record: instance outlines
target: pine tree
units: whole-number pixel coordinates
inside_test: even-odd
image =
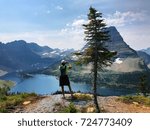
[[[147,96],[148,89],[147,86],[148,85],[147,82],[147,76],[146,75],[142,75],[140,78],[140,82],[139,87],[141,93],[145,96]]]
[[[105,24],[103,19],[102,18],[102,13],[98,12],[95,8],[91,7],[89,8],[88,19],[88,23],[83,25],[84,29],[85,36],[85,40],[87,43],[87,48],[86,48],[82,51],[84,52],[78,53],[75,54],[80,56],[78,61],[85,64],[89,64],[89,62],[92,66],[92,70],[93,80],[93,89],[94,103],[96,108],[96,112],[100,112],[100,110],[97,99],[97,86],[98,74],[98,70],[102,71],[104,67],[108,66],[112,63],[111,58],[116,54],[115,52],[111,52],[106,48],[105,44],[109,39],[110,38],[108,34],[109,33],[106,28],[106,24]]]

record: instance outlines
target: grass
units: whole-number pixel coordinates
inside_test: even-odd
[[[93,95],[89,94],[76,93],[74,94],[73,95],[74,99],[81,100],[86,100],[84,101],[88,100],[92,100],[93,99]]]
[[[15,108],[16,106],[20,105],[25,101],[30,100],[28,101],[32,101],[36,99],[37,99],[38,96],[37,95],[33,93],[29,94],[25,93],[19,94],[8,94],[8,91],[11,89],[9,88],[15,84],[11,81],[0,80],[0,112],[12,112]]]
[[[149,106],[150,106],[150,97],[140,96],[142,95],[137,95],[135,96],[123,96],[119,98],[119,100],[125,103],[131,103],[136,102],[142,105]]]
[[[7,95],[7,92],[11,89],[8,87],[3,87],[5,88],[0,88],[0,99],[4,97],[3,96]]]
[[[57,109],[57,111],[55,112],[60,113],[75,113],[79,112],[79,111],[74,104],[74,103],[71,102],[68,106],[65,106],[61,103],[55,103],[55,109]]]
[[[16,106],[20,105],[25,101],[29,100],[32,101],[36,99],[37,97],[37,95],[33,93],[29,94],[25,93],[21,94],[17,94],[13,95],[2,96],[4,97],[0,98],[0,112],[9,112],[13,111],[13,108],[14,110]]]
[[[72,103],[71,103],[67,106],[63,107],[61,111],[59,112],[64,113],[77,113],[79,111],[75,108],[77,107]]]

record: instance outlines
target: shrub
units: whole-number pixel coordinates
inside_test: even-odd
[[[77,113],[78,111],[73,103],[71,103],[67,106],[65,107],[60,111],[63,113]]]
[[[78,100],[92,100],[93,99],[93,95],[89,94],[86,94],[76,93],[72,95],[74,96],[74,98]]]
[[[123,96],[120,98],[118,99],[125,103],[129,103],[138,102],[138,103],[143,105],[150,106],[150,98],[148,97],[138,95],[136,96]]]

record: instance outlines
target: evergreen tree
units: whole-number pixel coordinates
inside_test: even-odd
[[[148,85],[147,82],[147,76],[146,75],[142,75],[140,78],[140,82],[139,87],[141,93],[145,96],[147,96],[148,89],[147,86]]]
[[[81,63],[88,64],[90,63],[92,65],[92,69],[93,81],[93,87],[94,103],[96,108],[96,112],[100,112],[100,110],[97,99],[97,86],[98,74],[98,70],[103,70],[103,68],[110,65],[111,63],[111,58],[116,54],[115,52],[111,52],[106,48],[105,44],[109,39],[110,38],[108,34],[108,32],[106,28],[106,24],[105,24],[103,19],[102,18],[102,13],[98,12],[95,8],[91,7],[89,8],[88,19],[88,23],[83,25],[84,29],[85,36],[85,40],[87,43],[87,47],[80,53],[76,53],[76,55],[79,55],[79,60],[77,60]]]

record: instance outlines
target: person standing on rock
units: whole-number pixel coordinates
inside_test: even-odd
[[[65,98],[64,85],[65,87],[65,85],[69,87],[69,90],[71,94],[72,99],[73,98],[73,94],[70,84],[69,78],[67,73],[68,69],[71,69],[72,68],[70,64],[64,60],[62,60],[61,63],[60,67],[59,65],[60,75],[59,80],[59,84],[62,90],[63,98]]]

